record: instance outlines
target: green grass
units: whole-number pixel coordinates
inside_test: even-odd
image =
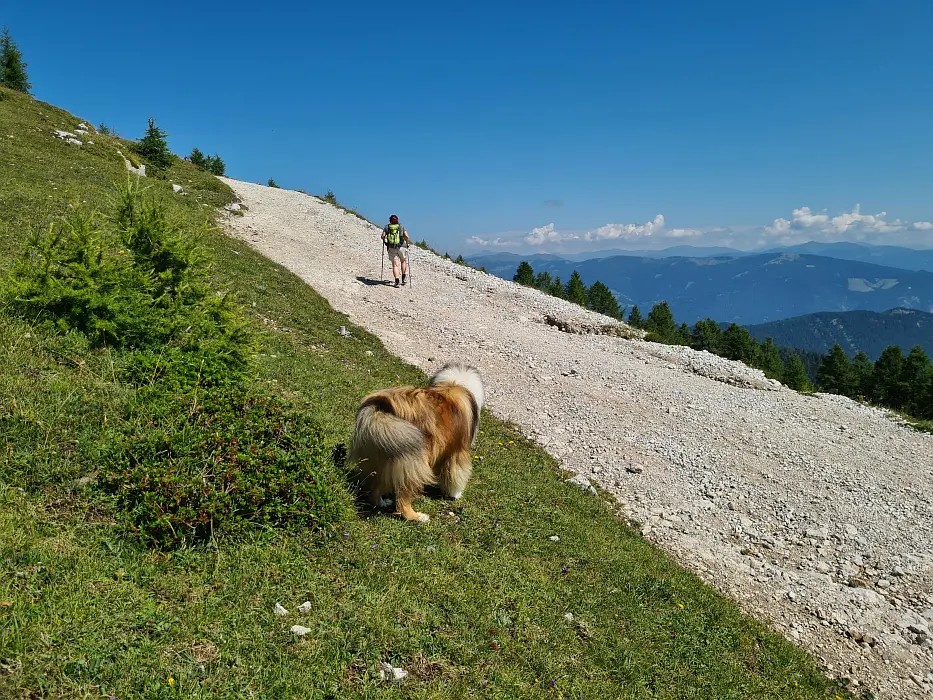
[[[430,498],[417,506],[434,517],[419,527],[361,509],[332,532],[312,534],[259,527],[217,537],[207,545],[167,551],[145,550],[123,529],[93,481],[109,430],[147,418],[147,411],[166,404],[117,381],[118,351],[92,348],[77,334],[59,338],[0,315],[0,696],[12,697],[515,698],[830,698],[847,695],[803,653],[656,550],[614,514],[611,504],[567,486],[555,462],[512,426],[485,414],[473,479],[460,503]],[[311,416],[331,446],[347,442],[357,402],[370,390],[403,382],[422,383],[425,376],[386,351],[378,339],[351,324],[295,276],[251,251],[245,244],[213,233],[202,241],[215,259],[218,281],[233,286],[252,315],[263,342],[252,384],[289,400]],[[102,207],[112,183],[125,177],[124,164],[113,152],[119,141],[97,135],[95,147],[75,149],[50,138],[46,129],[74,127],[77,118],[15,94],[0,105],[0,272],[22,248],[31,229],[64,212],[71,197]],[[196,224],[208,209],[232,198],[229,188],[185,163],[176,162],[168,180],[149,183],[170,198],[174,214]],[[376,676],[378,661],[390,661],[412,673],[401,685],[385,685]],[[185,185],[189,197],[172,196],[170,181]],[[301,639],[288,632],[294,623],[313,630]],[[291,611],[284,619],[272,614],[277,601]],[[296,610],[305,599],[313,604],[307,615]],[[342,324],[352,330],[349,339],[337,333]]]

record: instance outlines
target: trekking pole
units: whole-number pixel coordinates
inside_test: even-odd
[[[381,282],[385,283],[384,282],[384,267],[385,249],[385,245],[381,245],[382,251],[382,259],[381,278]]]
[[[412,288],[413,286],[412,268],[410,252],[410,245],[406,247],[408,250],[407,261],[408,275],[409,287]]]

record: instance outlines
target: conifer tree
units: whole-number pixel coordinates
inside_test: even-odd
[[[662,301],[653,305],[644,324],[644,328],[649,332],[649,339],[658,342],[666,343],[673,342],[675,338],[677,330],[677,326],[670,308],[668,302]]]
[[[812,388],[804,365],[799,355],[795,354],[790,354],[784,364],[783,372],[781,378],[782,383],[792,389],[799,391],[810,391]]]
[[[714,354],[718,354],[721,352],[722,330],[718,324],[709,317],[696,323],[692,334],[691,345],[694,349],[707,351]]]
[[[587,307],[587,288],[578,272],[574,270],[565,288],[565,298],[570,301],[583,307]]]
[[[729,359],[743,362],[747,364],[755,364],[758,352],[758,343],[750,334],[747,329],[732,323],[723,333],[721,340],[721,353]]]
[[[687,323],[683,322],[678,329],[676,335],[676,343],[680,345],[689,346],[691,343],[692,338],[690,329]]]
[[[536,274],[533,282],[533,286],[538,289],[547,293],[550,293],[553,282],[552,278],[549,272],[543,271]]]
[[[203,153],[196,147],[194,147],[191,152],[189,156],[189,161],[194,165],[200,168],[204,168],[205,164],[205,157]]]
[[[631,307],[628,319],[628,324],[636,328],[641,328],[644,323],[644,320],[640,311],[637,304],[636,304]]]
[[[780,379],[784,371],[784,363],[782,362],[778,348],[771,337],[767,337],[764,343],[759,346],[757,360],[757,366],[764,372],[767,377],[774,379]]]
[[[27,65],[23,60],[22,55],[17,45],[10,35],[8,29],[4,26],[0,39],[0,85],[19,92],[29,94],[32,87],[28,80],[28,75],[26,69]]]
[[[216,152],[213,156],[209,156],[205,158],[204,167],[205,170],[210,173],[217,176],[223,176],[225,173],[225,163]]]
[[[872,378],[874,366],[869,357],[864,351],[859,351],[852,360],[852,371],[853,389],[855,397],[862,397],[869,398],[873,395],[872,386]]]
[[[817,384],[820,390],[827,393],[832,393],[847,396],[854,396],[854,383],[851,363],[845,352],[837,342],[824,358],[817,373]]]
[[[527,261],[521,261],[518,266],[515,274],[513,277],[513,281],[525,286],[535,286],[535,280],[533,268]]]
[[[144,136],[136,145],[134,150],[147,161],[154,170],[164,170],[171,166],[172,160],[172,155],[168,148],[166,138],[167,134],[155,124],[155,120],[150,117],[148,121],[148,127]]]
[[[904,359],[901,348],[895,344],[886,348],[875,363],[872,375],[872,398],[876,403],[893,408],[900,408],[904,402],[900,385],[901,372]]]
[[[599,313],[618,319],[621,317],[618,303],[615,297],[605,284],[598,280],[587,290],[588,304],[590,308]]]
[[[558,275],[553,280],[550,288],[547,292],[551,295],[559,298],[563,298],[564,294],[564,287]]]
[[[925,403],[928,392],[928,386],[933,380],[933,364],[920,345],[913,347],[904,360],[901,373],[900,382],[904,399],[904,407],[909,414],[920,418],[926,411],[928,407]]]

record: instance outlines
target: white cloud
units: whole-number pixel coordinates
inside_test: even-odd
[[[655,233],[663,229],[665,220],[663,215],[658,214],[654,219],[644,224],[608,224],[586,234],[585,239],[589,241],[594,240],[619,239],[629,241],[652,236]]]
[[[851,212],[845,212],[833,217],[825,213],[813,213],[808,206],[793,210],[792,219],[776,218],[771,225],[763,227],[767,233],[784,237],[797,233],[821,233],[826,239],[839,238],[842,233],[861,240],[868,234],[903,231],[909,228],[916,230],[927,230],[928,222],[919,222],[912,224],[897,219],[886,221],[887,213],[871,214],[862,214],[858,203]],[[929,224],[929,228],[933,228],[933,224]]]
[[[698,237],[703,235],[703,231],[695,229],[676,228],[667,230],[664,234],[665,237],[674,238],[683,238]]]
[[[852,241],[926,248],[933,248],[933,221],[905,221],[897,218],[889,219],[887,213],[864,214],[857,204],[852,210],[833,215],[824,210],[814,210],[808,207],[795,208],[789,216],[776,218],[768,225],[749,225],[702,228],[666,228],[665,215],[659,214],[645,223],[610,223],[593,230],[559,230],[553,222],[527,232],[511,231],[470,237],[465,243],[487,250],[504,249],[562,253],[618,248],[631,250],[664,248],[679,242],[702,246],[725,246],[748,250],[781,245],[793,245],[811,240],[823,242]]]
[[[579,239],[579,235],[573,232],[563,232],[556,230],[554,224],[550,223],[542,227],[534,228],[531,233],[524,238],[525,242],[531,245],[541,245],[545,243],[556,243],[569,240],[575,240]]]
[[[500,237],[493,239],[486,239],[476,236],[472,236],[466,240],[467,244],[482,247],[513,247],[518,245],[518,242],[504,240]]]

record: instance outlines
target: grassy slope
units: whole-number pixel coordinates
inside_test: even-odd
[[[23,324],[0,322],[0,695],[75,697],[416,697],[833,698],[837,691],[810,658],[756,622],[655,549],[613,515],[608,504],[564,485],[554,461],[502,422],[488,416],[476,453],[483,458],[462,503],[429,500],[422,506],[435,520],[420,528],[383,516],[354,518],[329,540],[265,531],[237,539],[221,537],[208,547],[164,553],[143,550],[124,536],[92,491],[72,481],[94,472],[92,443],[102,424],[119,420],[136,401],[133,391],[113,381],[108,352],[90,353],[75,339],[46,338]],[[347,441],[354,410],[362,394],[384,385],[425,380],[421,373],[388,354],[376,338],[355,327],[349,340],[336,332],[347,321],[297,278],[232,240],[215,235],[204,241],[216,258],[218,276],[233,285],[258,318],[267,318],[256,378],[311,412],[332,442]],[[0,268],[5,268],[33,225],[63,211],[70,196],[102,204],[110,181],[126,176],[110,139],[96,136],[97,145],[79,149],[51,139],[49,128],[74,128],[77,119],[46,105],[17,96],[0,102]],[[173,173],[191,195],[171,199],[179,216],[200,217],[199,198],[217,205],[231,194],[184,163]],[[379,660],[393,661],[413,674],[401,685],[384,687],[373,674]],[[16,458],[20,442],[39,450],[28,461],[30,474]],[[288,631],[297,622],[313,631],[299,640]],[[271,612],[277,601],[292,612],[282,619]],[[305,599],[313,604],[307,615],[296,611]],[[167,182],[152,183],[171,197]]]

